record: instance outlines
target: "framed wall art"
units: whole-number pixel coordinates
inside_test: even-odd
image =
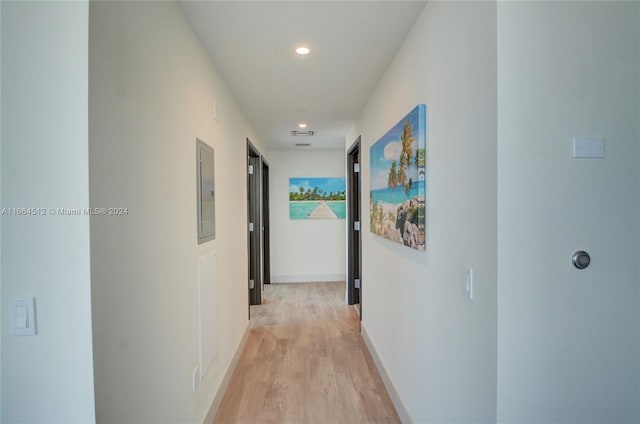
[[[346,219],[346,192],[345,178],[289,178],[289,212],[290,219]]]
[[[370,147],[370,231],[377,235],[417,250],[425,251],[426,207],[426,108],[425,104],[419,104],[374,144]]]

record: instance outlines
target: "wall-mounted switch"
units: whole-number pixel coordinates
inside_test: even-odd
[[[11,304],[12,328],[12,334],[18,336],[32,336],[36,335],[35,297],[11,297]]]
[[[192,392],[195,393],[198,387],[200,382],[199,367],[200,366],[196,366],[193,371],[192,374]]]
[[[462,281],[463,295],[469,299],[473,299],[474,294],[473,281],[473,269],[470,267],[465,265],[463,266]]]
[[[15,315],[15,328],[20,330],[25,329],[29,327],[28,311],[28,307],[25,305],[17,305]]]

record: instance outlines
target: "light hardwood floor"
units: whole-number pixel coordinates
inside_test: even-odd
[[[353,307],[344,304],[344,283],[325,283],[277,284],[265,285],[263,305],[251,307],[252,324],[246,345],[214,421],[215,424],[230,423],[254,424],[265,423],[327,423],[401,423],[368,351],[359,333],[359,319]]]

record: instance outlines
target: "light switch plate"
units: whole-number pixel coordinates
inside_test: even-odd
[[[464,265],[462,275],[462,288],[464,297],[469,299],[473,299],[474,294],[473,279],[473,269],[466,265]]]
[[[199,366],[196,366],[193,371],[192,374],[192,392],[195,393],[200,383]]]
[[[573,137],[573,158],[604,158],[604,138],[600,137]]]
[[[12,334],[16,336],[34,336],[37,334],[36,330],[35,297],[11,297]]]

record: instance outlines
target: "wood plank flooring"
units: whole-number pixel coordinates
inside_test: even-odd
[[[344,304],[344,283],[324,283],[278,284],[265,285],[263,305],[251,306],[252,326],[246,345],[214,421],[215,424],[230,423],[254,424],[271,423],[316,423],[320,424],[347,423],[401,423],[368,351],[359,333],[359,319],[353,307]]]

